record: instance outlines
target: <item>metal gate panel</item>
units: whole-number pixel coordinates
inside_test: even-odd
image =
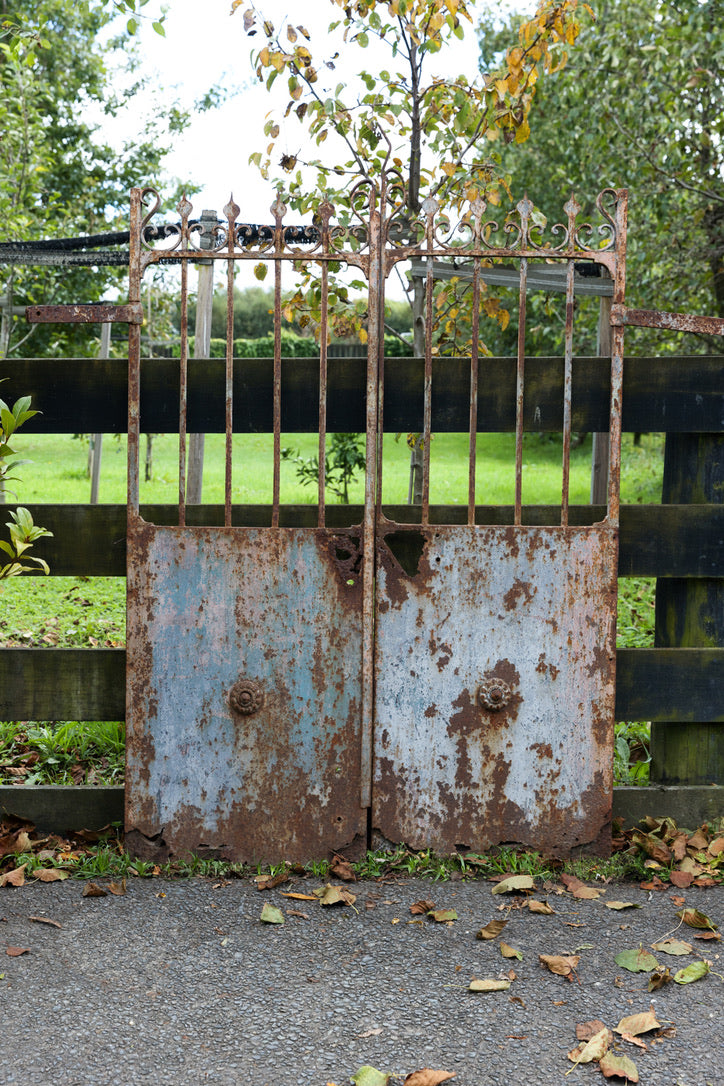
[[[366,833],[366,813],[359,804],[361,664],[360,581],[338,557],[343,547],[350,556],[356,549],[356,540],[327,530],[183,529],[140,524],[129,538],[129,593],[127,783],[126,823],[129,846],[137,855],[163,856],[196,853],[247,861],[300,861],[349,845]]]
[[[464,848],[480,850],[505,842],[525,843],[552,853],[566,853],[576,846],[603,844],[602,836],[610,827],[612,762],[617,554],[615,531],[595,528],[434,527],[413,530],[422,545],[417,571],[405,571],[382,539],[378,546],[378,593],[376,646],[376,729],[373,826],[384,838],[447,853]]]

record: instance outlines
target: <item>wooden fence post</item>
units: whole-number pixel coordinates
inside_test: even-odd
[[[710,648],[724,646],[724,580],[713,578],[669,578],[656,580],[655,646],[662,647]],[[662,784],[701,785],[724,784],[724,725],[714,723],[653,723],[651,729],[651,780]],[[662,504],[724,504],[724,434],[690,434],[671,433],[666,436]],[[692,674],[692,683],[696,683],[696,675]]]

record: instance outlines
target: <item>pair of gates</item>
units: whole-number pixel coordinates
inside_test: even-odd
[[[606,190],[597,200],[602,223],[590,248],[591,227],[577,222],[580,207],[571,198],[549,244],[536,235],[527,198],[504,223],[486,222],[484,201],[472,202],[454,228],[432,199],[414,223],[405,215],[398,188],[384,177],[380,189],[355,192],[356,225],[334,226],[332,206],[322,205],[316,228],[285,227],[283,204],[273,205],[274,226],[256,231],[237,223],[239,208],[231,201],[224,209],[225,220],[211,228],[191,219],[192,205],[183,199],[178,224],[158,230],[152,222],[160,203],[154,190],[133,190],[130,253],[127,768],[126,830],[129,848],[149,857],[195,852],[246,861],[304,860],[336,851],[364,850],[371,835],[444,852],[514,841],[565,855],[577,847],[605,847],[611,814],[623,319],[615,323],[612,335],[608,512],[602,522],[579,528],[568,523],[575,264],[602,264],[613,282],[613,311],[623,313],[627,200],[625,191]],[[287,366],[280,355],[282,273],[301,260],[319,268],[319,464],[325,463],[328,408],[327,320],[331,264],[356,268],[368,282],[365,502],[362,522],[342,529],[328,526],[324,482],[319,481],[315,527],[284,527],[280,495],[281,436]],[[141,280],[145,270],[170,258],[180,263],[181,330],[178,525],[153,524],[139,514]],[[225,265],[227,280],[227,343],[225,373],[226,486],[223,527],[189,527],[184,492],[187,452],[188,266],[199,260]],[[523,525],[522,476],[525,385],[525,314],[529,275],[544,262],[564,265],[566,281],[562,495],[558,523],[544,528]],[[235,528],[232,501],[232,438],[244,363],[233,359],[234,269],[249,260],[273,266],[277,324],[272,375],[273,497],[268,524]],[[384,286],[396,264],[424,261],[425,343],[421,436],[424,460],[419,524],[401,523],[385,500],[383,450],[385,389]],[[503,259],[516,262],[519,299],[518,349],[515,370],[515,499],[511,525],[476,524],[476,449],[479,401],[487,389],[478,323],[485,278]],[[445,366],[433,356],[433,260],[465,259],[472,292],[472,342],[469,361],[469,483],[465,523],[434,523],[430,501],[430,463],[436,396],[443,390]]]

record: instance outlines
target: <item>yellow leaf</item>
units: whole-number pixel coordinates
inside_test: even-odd
[[[295,43],[297,40],[297,34],[294,28],[290,24],[287,27],[287,38],[291,43]]]
[[[515,131],[515,142],[520,143],[524,142],[530,137],[530,127],[528,121],[524,119]]]
[[[262,66],[265,67],[269,65],[269,61],[270,55],[268,46],[264,46],[259,54],[259,61]]]
[[[368,334],[366,329],[360,328],[358,332],[359,337],[361,344],[366,344],[368,340]]]

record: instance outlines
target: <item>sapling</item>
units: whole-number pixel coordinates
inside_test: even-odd
[[[9,533],[9,542],[0,539],[0,548],[11,560],[0,566],[0,580],[40,570],[47,575],[50,570],[45,560],[26,554],[35,541],[44,536],[52,536],[52,532],[35,524],[29,510],[18,506],[15,511],[10,511],[11,520],[5,523]],[[17,481],[18,477],[8,473],[29,460],[8,459],[17,455],[8,442],[21,426],[38,412],[30,408],[31,397],[26,396],[18,399],[11,408],[0,399],[0,495],[4,499],[7,494],[17,495],[7,489],[7,481]]]

